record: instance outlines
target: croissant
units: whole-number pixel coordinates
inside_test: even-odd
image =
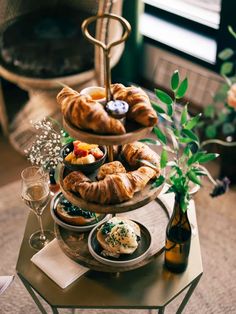
[[[92,100],[91,96],[87,95],[81,95],[74,90],[68,87],[64,87],[57,96],[57,100],[61,108],[63,114],[67,120],[77,127],[84,129],[88,129],[100,134],[123,134],[126,132],[124,127],[122,123],[118,120],[109,116],[100,103],[96,101]]]
[[[128,200],[132,198],[135,193],[143,189],[149,181],[151,179],[156,175],[156,171],[148,167],[143,166],[138,169],[134,171],[127,173],[123,173],[107,175],[104,179],[96,182],[92,182],[84,175],[79,172],[72,172],[65,177],[63,181],[63,185],[66,190],[72,191],[80,194],[81,198],[87,201],[102,204],[114,204],[123,202]]]
[[[113,174],[122,173],[126,173],[126,169],[125,168],[122,164],[122,163],[118,161],[114,161],[112,162],[106,163],[100,167],[98,172],[97,175],[97,179],[100,180],[104,179],[106,175]]]
[[[123,157],[124,157],[128,164],[132,167],[137,167],[143,164],[139,160],[144,160],[149,162],[155,166],[156,168],[157,173],[160,173],[160,158],[158,154],[154,151],[147,145],[138,141],[124,145],[122,152]]]
[[[133,86],[129,87],[125,87],[124,85],[116,83],[111,86],[111,90],[114,100],[122,100],[126,101],[129,105],[129,110],[127,116],[127,118],[135,121],[145,126],[152,126],[156,124],[158,120],[157,115],[155,111],[152,107],[148,96],[142,89]]]

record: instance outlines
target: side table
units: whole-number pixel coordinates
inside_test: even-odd
[[[189,217],[191,222],[194,226],[194,233],[192,240],[189,258],[189,263],[185,272],[181,274],[173,274],[163,267],[164,255],[163,251],[149,264],[141,268],[127,272],[117,274],[109,273],[104,273],[91,270],[85,274],[65,289],[62,289],[30,261],[35,252],[28,244],[29,235],[34,232],[37,227],[37,219],[33,213],[29,213],[24,235],[19,254],[16,270],[19,277],[42,313],[47,314],[47,313],[37,296],[37,292],[50,306],[53,313],[59,313],[58,308],[119,309],[157,309],[159,314],[164,313],[165,307],[181,293],[187,290],[183,300],[176,312],[181,313],[188,302],[201,277],[203,272],[200,247],[196,219],[194,202],[192,202],[189,212]],[[48,209],[44,211],[43,221],[45,229],[53,229],[53,222]],[[165,198],[161,198],[162,202],[166,205]]]

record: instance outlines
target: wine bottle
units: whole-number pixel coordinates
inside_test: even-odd
[[[191,227],[188,218],[187,211],[183,212],[180,205],[180,199],[179,195],[175,195],[175,200],[174,209],[166,230],[165,258],[165,265],[167,269],[173,272],[179,273],[184,272],[186,268],[188,263],[188,259],[191,242]]]

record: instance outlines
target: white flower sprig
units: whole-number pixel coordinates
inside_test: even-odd
[[[61,149],[63,145],[63,139],[65,136],[65,132],[58,126],[56,120],[53,124],[52,119],[43,118],[43,120],[35,122],[31,122],[32,126],[36,129],[37,133],[36,138],[31,147],[24,151],[27,156],[28,154],[28,158],[31,163],[36,165],[41,166],[45,169],[49,169],[53,168],[55,169],[58,164],[63,160],[60,154]]]

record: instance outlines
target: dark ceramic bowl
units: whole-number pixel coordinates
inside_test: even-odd
[[[63,158],[63,162],[67,168],[73,171],[80,171],[84,173],[84,174],[88,174],[92,173],[97,170],[100,166],[102,166],[105,161],[106,160],[107,152],[106,146],[99,146],[99,147],[104,154],[103,157],[99,159],[92,163],[88,164],[72,164],[69,162],[65,160],[65,158],[69,153],[73,151],[73,142],[70,142],[63,147],[61,151],[61,157]]]

